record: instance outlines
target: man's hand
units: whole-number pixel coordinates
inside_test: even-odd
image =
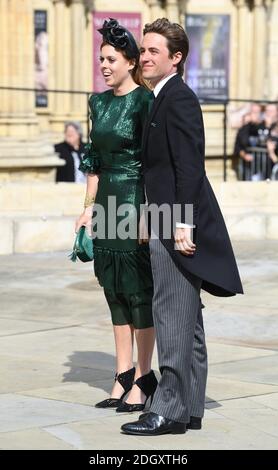
[[[192,238],[191,234],[193,229],[189,228],[177,228],[175,234],[174,239],[175,237],[175,245],[176,249],[180,251],[182,254],[187,255],[192,255],[194,254],[196,249],[196,245],[192,242]]]
[[[240,157],[244,160],[248,162],[254,161],[253,160],[253,155],[246,152],[242,150],[241,152],[240,150]]]
[[[253,155],[248,153],[246,153],[243,158],[244,158],[245,161],[249,162],[253,161]]]
[[[276,153],[275,154],[276,146],[276,142],[272,140],[268,140],[267,143],[267,149],[269,154],[269,158],[274,162],[272,163],[277,163],[278,159]]]

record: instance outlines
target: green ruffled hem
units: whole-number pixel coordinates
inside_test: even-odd
[[[118,251],[107,248],[101,248],[94,245],[94,268],[95,274],[98,279],[100,285],[106,290],[112,292],[128,294],[135,294],[153,286],[153,282],[150,262],[149,247],[145,245],[133,251]]]
[[[79,170],[83,172],[84,173],[94,173],[96,174],[100,172],[100,158],[94,154],[94,152],[91,148],[91,144],[87,144],[85,148],[85,153],[83,158],[79,166]]]

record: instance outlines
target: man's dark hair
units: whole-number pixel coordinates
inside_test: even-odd
[[[151,23],[145,25],[143,32],[144,35],[148,33],[155,33],[159,34],[163,36],[167,39],[167,44],[169,52],[169,56],[172,57],[177,52],[182,52],[182,57],[181,61],[177,65],[177,72],[181,75],[183,75],[184,69],[184,64],[188,54],[189,50],[189,41],[187,36],[182,26],[177,23],[171,23],[168,19],[164,18],[160,18]]]

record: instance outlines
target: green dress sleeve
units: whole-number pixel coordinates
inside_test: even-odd
[[[79,169],[81,172],[89,174],[99,174],[101,165],[100,162],[100,158],[98,154],[97,150],[91,138],[91,133],[90,136],[90,141],[85,147],[85,151],[84,156],[80,164]],[[90,118],[93,126],[94,120],[94,102],[95,96],[91,96],[89,102],[90,114]]]

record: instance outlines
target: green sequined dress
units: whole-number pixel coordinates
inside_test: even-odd
[[[115,96],[112,89],[98,95],[91,96],[89,103],[91,112],[92,128],[90,135],[90,141],[80,167],[84,173],[99,173],[99,183],[95,203],[103,206],[105,221],[105,238],[94,238],[94,270],[100,284],[107,291],[128,294],[138,293],[152,286],[152,278],[148,244],[139,245],[137,238],[120,239],[117,234],[115,238],[108,235],[107,225],[113,218],[116,210],[123,204],[131,204],[135,211],[129,211],[129,223],[138,227],[140,212],[140,204],[144,204],[145,199],[143,181],[141,173],[141,146],[143,126],[150,106],[150,94],[144,87],[139,87],[129,93],[121,96]],[[127,213],[116,216],[116,225],[126,217]],[[114,196],[115,203],[108,202],[108,196]]]

